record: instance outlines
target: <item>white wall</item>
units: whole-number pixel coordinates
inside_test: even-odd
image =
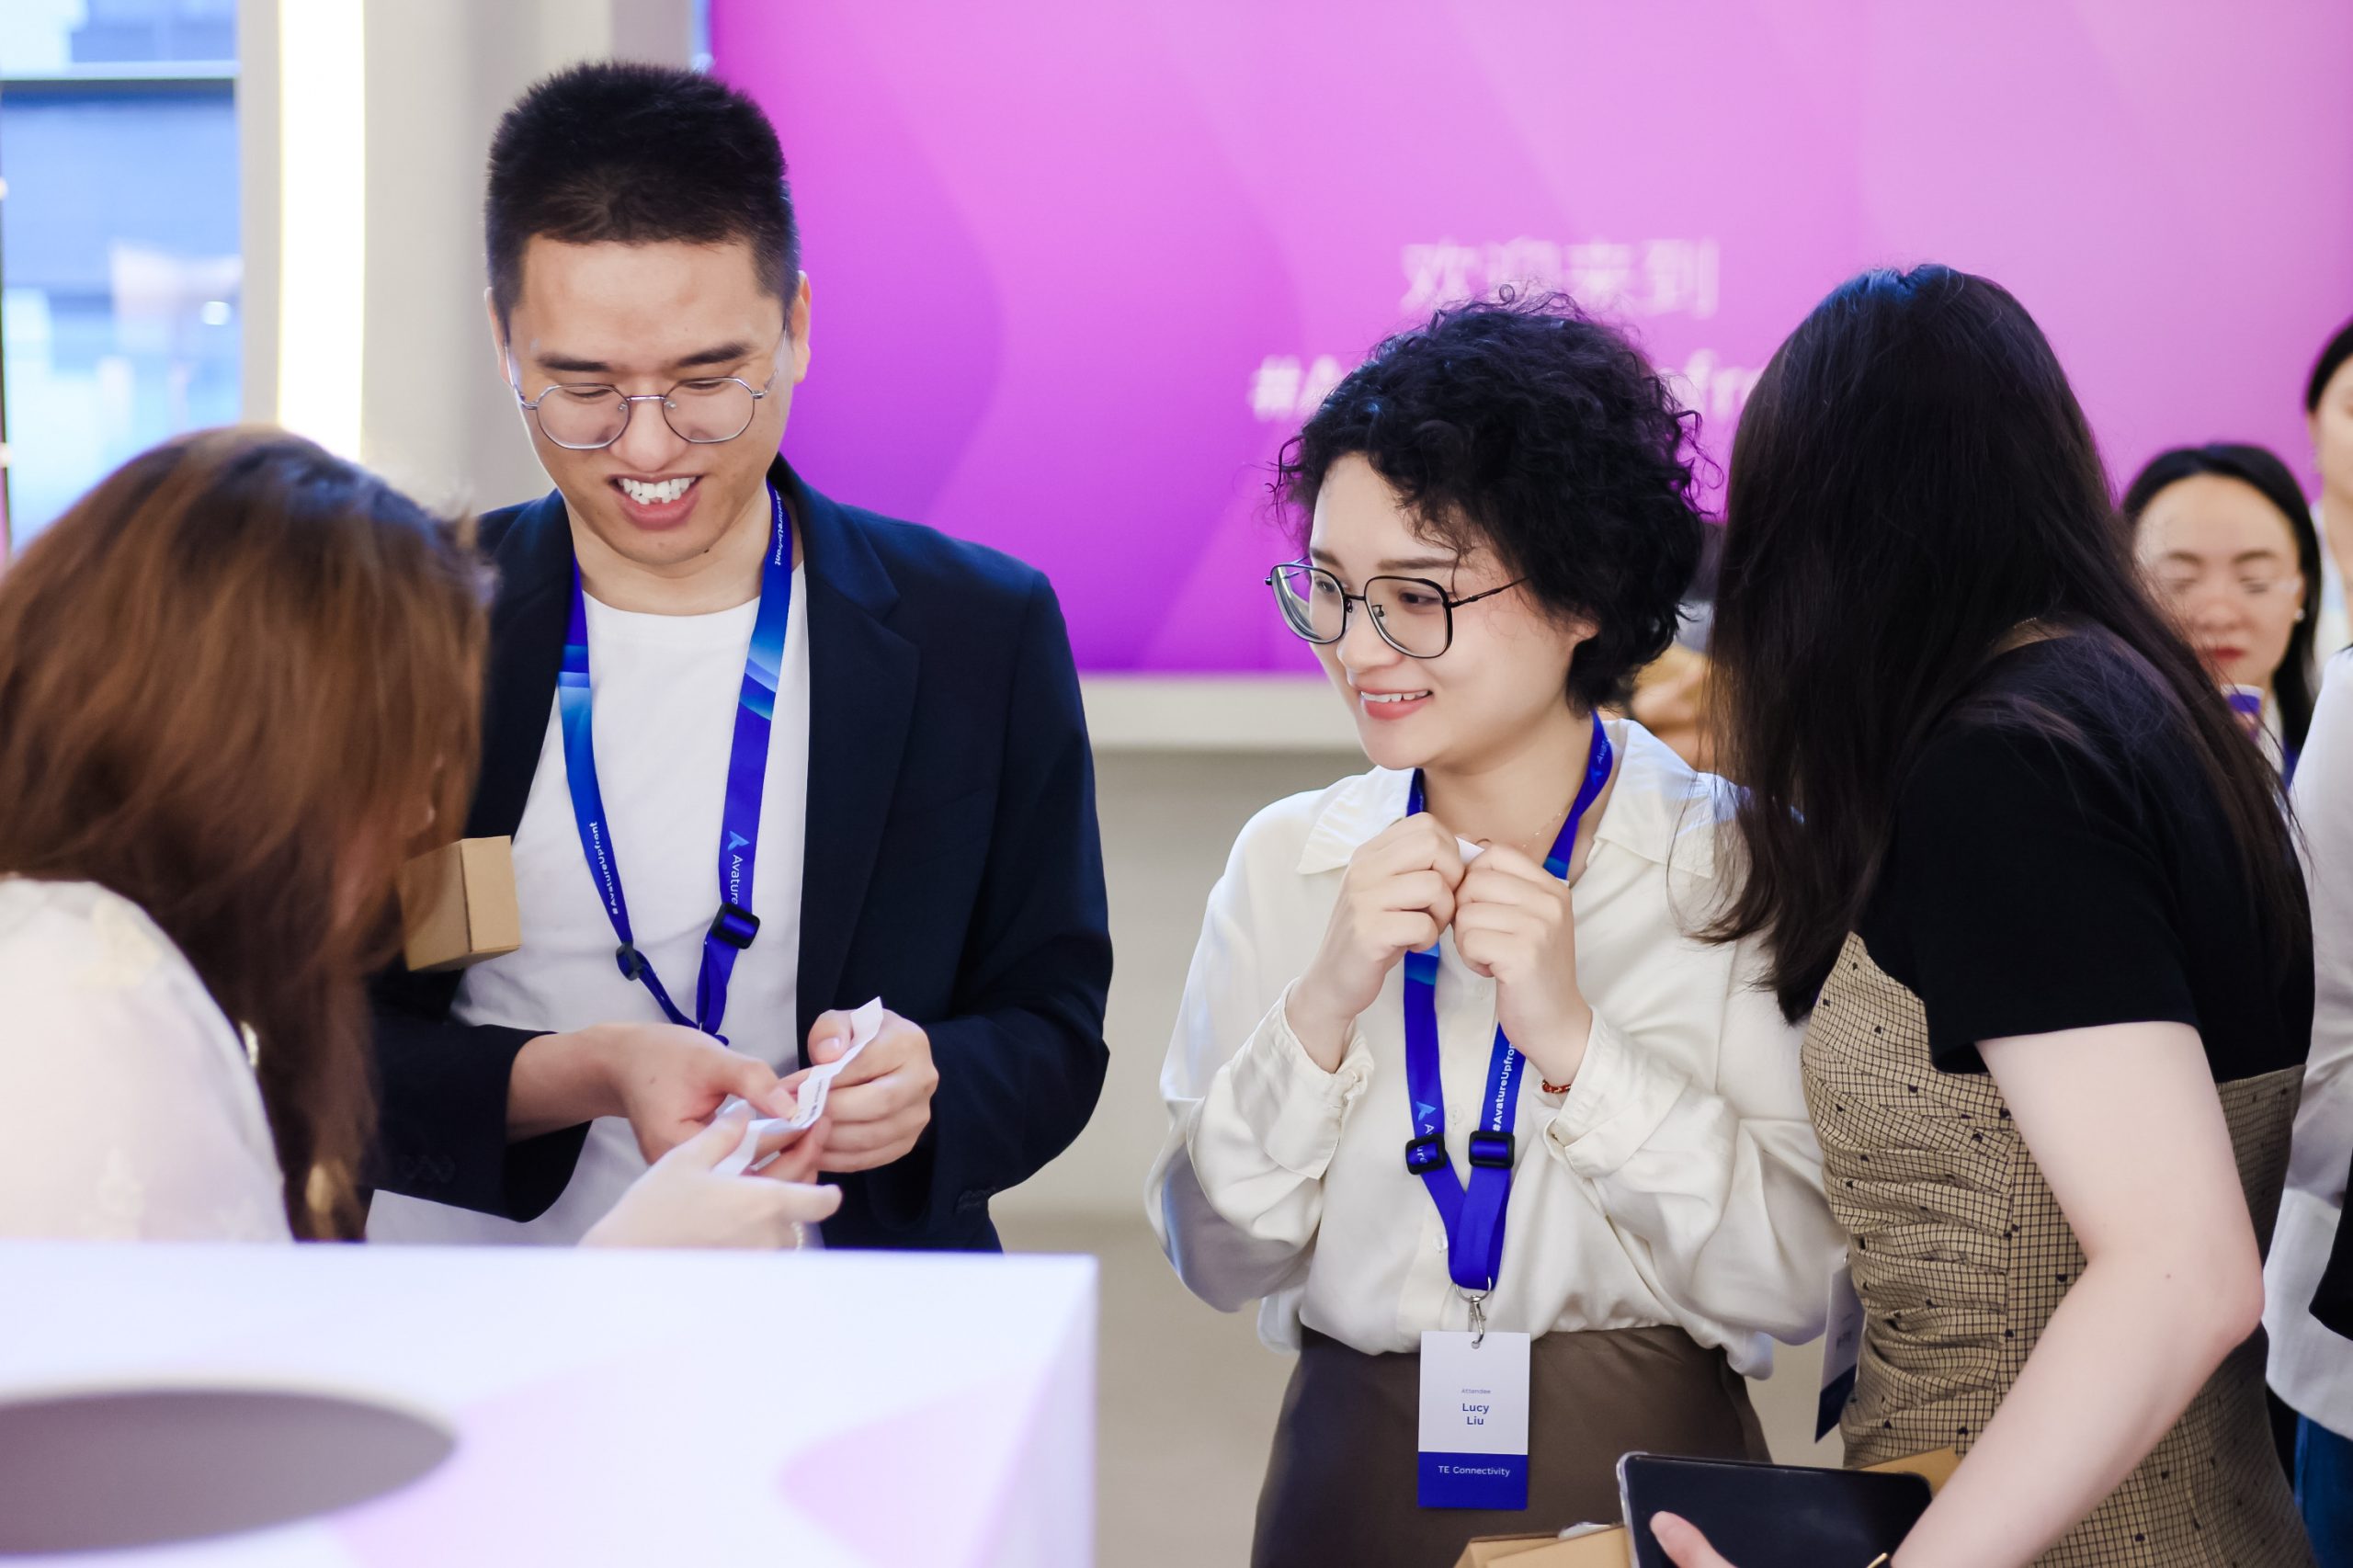
[[[1366,765],[1354,751],[1297,754],[1111,751],[1097,747],[1097,780],[1116,966],[1106,1028],[1112,1059],[1097,1115],[1073,1148],[1039,1176],[996,1201],[995,1209],[1018,1215],[1120,1214],[1143,1223],[1142,1180],[1166,1128],[1156,1083],[1207,897],[1239,829],[1258,809],[1291,792],[1319,788]]]
[[[363,354],[351,371],[361,382],[361,459],[430,503],[490,507],[534,496],[548,488],[494,358],[482,298],[485,284],[481,221],[484,163],[491,132],[503,110],[533,81],[572,62],[610,56],[686,64],[691,36],[691,0],[365,0],[365,159],[367,252]],[[285,225],[302,218],[278,210],[278,29],[279,7],[305,0],[242,0],[240,108],[244,190],[246,415],[278,419],[278,259]]]

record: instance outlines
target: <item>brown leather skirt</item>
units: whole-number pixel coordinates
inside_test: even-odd
[[[1258,1506],[1252,1564],[1260,1568],[1450,1568],[1471,1537],[1552,1531],[1585,1521],[1616,1522],[1620,1510],[1614,1466],[1631,1450],[1733,1459],[1769,1457],[1745,1383],[1720,1349],[1703,1349],[1678,1327],[1546,1334],[1532,1344],[1529,1507],[1523,1511],[1423,1509],[1416,1503],[1420,1360],[1415,1353],[1367,1355],[1310,1329],[1285,1396]]]

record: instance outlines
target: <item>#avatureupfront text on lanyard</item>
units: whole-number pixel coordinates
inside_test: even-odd
[[[761,595],[739,695],[725,786],[717,866],[718,910],[704,938],[692,1018],[681,1012],[634,941],[596,767],[585,597],[575,563],[569,628],[556,690],[570,795],[584,853],[620,943],[615,959],[624,977],[643,983],[669,1020],[721,1039],[730,978],[737,955],[752,944],[760,924],[750,910],[767,761],[790,607],[792,540],[780,497],[771,486],[772,544],[763,564]]]
[[[1444,1143],[1445,1115],[1436,1001],[1440,957],[1436,945],[1404,956],[1404,1055],[1415,1135],[1405,1145],[1405,1167],[1424,1181],[1444,1223],[1449,1277],[1470,1303],[1470,1332],[1427,1331],[1422,1336],[1418,1503],[1427,1508],[1523,1509],[1527,1506],[1530,1335],[1486,1330],[1483,1303],[1500,1276],[1507,1201],[1517,1146],[1513,1130],[1525,1060],[1497,1027],[1477,1129],[1470,1136],[1468,1190],[1456,1177]],[[1609,778],[1613,758],[1604,725],[1595,718],[1586,776],[1544,866],[1564,881],[1581,823]],[[1408,802],[1408,816],[1424,810],[1423,781],[1416,772]]]

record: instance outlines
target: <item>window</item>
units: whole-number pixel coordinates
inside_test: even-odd
[[[179,430],[233,422],[240,411],[240,227],[235,103],[235,0],[5,0],[0,14],[0,430],[9,455],[0,526],[18,547],[124,458]]]

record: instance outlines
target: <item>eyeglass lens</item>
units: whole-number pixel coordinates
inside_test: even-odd
[[[680,383],[659,404],[663,417],[682,440],[704,444],[723,442],[740,436],[752,423],[757,400],[750,388],[739,381],[729,379]],[[606,447],[620,437],[634,406],[615,389],[602,386],[567,387],[551,387],[539,400],[537,414],[542,431],[555,443],[580,450]]]
[[[1373,618],[1375,629],[1392,646],[1410,656],[1435,657],[1446,651],[1449,642],[1449,618],[1446,599],[1431,584],[1415,579],[1383,576],[1367,579],[1362,598]],[[1276,569],[1272,585],[1286,623],[1299,636],[1314,643],[1337,642],[1345,633],[1347,616],[1353,608],[1345,587],[1333,574],[1317,567],[1291,563]]]

